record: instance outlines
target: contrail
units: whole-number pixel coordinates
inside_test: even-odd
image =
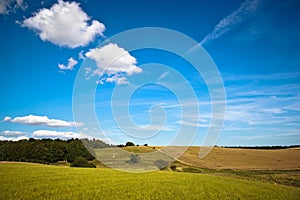
[[[190,52],[198,48],[208,42],[216,39],[220,37],[226,33],[236,28],[240,23],[244,21],[244,19],[248,18],[250,14],[254,13],[257,9],[259,5],[261,2],[261,0],[245,0],[239,8],[220,21],[214,28],[212,32],[207,35],[196,45],[190,49],[189,48],[189,52]]]

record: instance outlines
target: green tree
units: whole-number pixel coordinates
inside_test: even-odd
[[[126,142],[126,145],[124,146],[134,146],[136,145],[132,142]]]

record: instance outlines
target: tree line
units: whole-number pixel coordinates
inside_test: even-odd
[[[30,162],[47,164],[54,163],[60,161],[64,161],[72,163],[78,158],[83,158],[87,160],[87,161],[95,159],[91,152],[90,153],[80,139],[71,139],[67,140],[55,139],[56,140],[48,139],[36,139],[30,138],[29,140],[11,141],[0,141],[0,161],[13,161]],[[99,140],[93,140],[89,142],[91,146],[97,148],[106,147],[111,146]],[[85,140],[86,143],[90,140]]]
[[[70,167],[96,167],[92,162],[88,162],[95,159],[95,154],[94,149],[99,148],[123,147],[130,146],[140,146],[135,144],[132,142],[128,142],[124,145],[116,145],[108,144],[100,140],[96,139],[88,140],[90,139],[71,139],[67,140],[55,139],[37,139],[31,138],[27,140],[11,141],[0,141],[0,161],[8,161],[29,162],[47,164],[55,163],[60,161],[64,161],[67,163],[71,163]],[[133,163],[138,162],[139,157],[135,158],[135,157],[129,160],[135,159]],[[144,144],[144,146],[148,146],[148,144]]]

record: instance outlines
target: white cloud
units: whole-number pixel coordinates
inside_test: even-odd
[[[0,0],[0,14],[6,15],[4,14],[14,13],[16,10],[20,8],[24,10],[27,8],[27,4],[22,0]]]
[[[5,130],[7,131],[2,131],[0,134],[0,135],[13,137],[18,136],[23,136],[26,134],[23,132],[17,131],[13,131]]]
[[[68,59],[68,62],[67,66],[63,64],[58,64],[58,68],[62,70],[73,70],[75,65],[79,62],[77,61],[71,57],[71,58]]]
[[[4,122],[11,121],[11,117],[8,116],[4,117],[4,121],[3,119]]]
[[[124,84],[128,84],[129,83],[125,77],[119,74],[115,74],[117,75],[114,75],[110,77],[106,78],[106,82],[115,83],[118,85]],[[103,82],[102,79],[101,81]]]
[[[41,125],[51,127],[69,127],[82,126],[83,124],[84,123],[76,122],[69,122],[61,120],[55,119],[50,119],[46,116],[41,116],[30,115],[26,116],[18,117],[13,118],[13,119],[9,117],[5,117],[4,120],[6,119],[11,122],[24,124],[33,125]]]
[[[16,137],[6,137],[0,136],[0,140],[4,141],[2,140],[9,141],[15,141],[24,140],[28,140],[29,138],[25,136],[21,136],[14,138]]]
[[[89,58],[95,61],[98,68],[92,72],[90,71],[87,75],[93,76],[97,75],[102,78],[97,82],[100,84],[104,84],[104,82],[109,82],[119,84],[124,84],[128,83],[128,82],[125,76],[129,76],[137,73],[141,73],[142,69],[136,66],[137,62],[135,57],[132,56],[124,49],[115,44],[111,43],[107,45],[100,48],[90,49],[85,55]]]
[[[78,133],[70,132],[53,131],[49,130],[36,130],[38,131],[34,131],[32,135],[33,137],[42,138],[62,138],[66,139],[73,138],[79,138],[79,134]]]
[[[54,4],[50,9],[44,8],[35,13],[32,17],[25,19],[22,24],[22,27],[26,27],[32,29],[37,32],[40,38],[44,41],[49,41],[56,45],[69,47],[74,48],[81,46],[85,46],[95,39],[97,35],[103,36],[103,32],[105,31],[105,25],[96,20],[94,20],[89,24],[90,18],[81,8],[78,3],[74,2],[65,2],[62,0],[58,0],[58,3]]]

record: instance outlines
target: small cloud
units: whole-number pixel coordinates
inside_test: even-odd
[[[24,136],[26,133],[18,131],[13,131],[5,130],[7,131],[2,131],[0,134],[0,135],[12,137],[20,136]]]
[[[6,117],[5,116],[3,121],[6,122],[11,121],[11,117],[7,116]]]
[[[77,61],[71,57],[71,58],[68,59],[68,62],[67,66],[63,64],[58,64],[58,68],[62,70],[73,70],[75,65],[79,62]]]
[[[70,132],[55,131],[47,130],[36,130],[38,131],[34,131],[32,135],[33,137],[42,138],[61,138],[66,139],[75,138],[79,138],[79,134],[78,133]]]
[[[90,18],[81,8],[79,3],[73,2],[65,2],[62,0],[58,0],[58,2],[48,9],[44,8],[35,13],[32,17],[25,19],[22,24],[22,27],[26,27],[35,31],[43,41],[48,41],[56,45],[65,47],[74,48],[81,46],[85,46],[94,40],[97,35],[104,37],[105,25],[94,19],[90,24]]]
[[[115,44],[111,43],[107,45],[99,48],[91,49],[85,54],[85,56],[95,61],[98,68],[91,73],[90,71],[85,71],[92,76],[96,75],[102,78],[98,82],[98,84],[104,84],[105,82],[109,82],[119,84],[129,84],[125,76],[130,76],[134,74],[141,73],[142,69],[135,65],[137,64],[136,58],[130,55],[129,52]]]
[[[117,75],[114,75],[105,79],[106,82],[115,83],[118,85],[125,84],[129,84],[129,83],[125,77],[119,74],[115,74]],[[103,85],[103,81],[101,79],[101,81]]]
[[[21,8],[23,10],[27,9],[28,6],[27,5],[23,0],[1,0],[0,3],[0,14],[4,15],[16,12],[17,9]]]
[[[39,125],[51,127],[68,127],[83,126],[83,123],[79,122],[70,122],[57,119],[50,119],[46,116],[41,116],[30,115],[26,116],[18,117],[13,118],[13,119],[9,117],[5,117],[4,120],[6,119],[11,122],[24,124],[31,125]]]

